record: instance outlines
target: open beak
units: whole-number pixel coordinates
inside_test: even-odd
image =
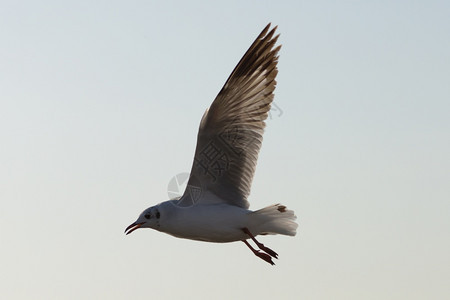
[[[145,222],[138,223],[136,222],[128,226],[125,230],[126,235],[130,234],[131,233],[135,230],[141,227]]]

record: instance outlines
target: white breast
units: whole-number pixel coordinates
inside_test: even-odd
[[[239,241],[248,237],[243,233],[242,228],[248,227],[248,215],[251,211],[236,206],[225,204],[197,205],[186,207],[180,207],[173,204],[165,205],[163,204],[162,213],[160,222],[161,226],[159,230],[174,236],[181,238],[220,243],[225,242]]]

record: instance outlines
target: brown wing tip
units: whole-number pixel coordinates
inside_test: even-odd
[[[271,23],[268,23],[264,29],[261,32],[257,38],[258,39],[264,39],[262,38],[269,40],[271,39],[278,27],[278,25],[274,26],[269,33],[270,26],[271,28]],[[279,34],[277,34],[278,35],[274,38],[275,40],[278,38]]]
[[[271,23],[269,22],[265,27],[260,34],[259,33],[258,39],[260,39],[266,35],[270,27],[271,27]]]

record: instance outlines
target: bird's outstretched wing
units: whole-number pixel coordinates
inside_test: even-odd
[[[259,152],[262,142],[265,123],[274,96],[273,92],[276,85],[278,55],[281,45],[275,47],[278,35],[274,36],[277,26],[270,30],[269,23],[252,44],[233,71],[208,110],[204,114],[200,124],[194,160],[189,181],[185,192],[177,204],[181,206],[189,206],[200,203],[223,202],[245,208],[250,207],[247,198],[249,194]]]

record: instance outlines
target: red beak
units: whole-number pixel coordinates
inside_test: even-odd
[[[128,226],[125,230],[126,235],[130,234],[131,233],[135,230],[141,227],[145,222],[137,223],[136,222]]]

